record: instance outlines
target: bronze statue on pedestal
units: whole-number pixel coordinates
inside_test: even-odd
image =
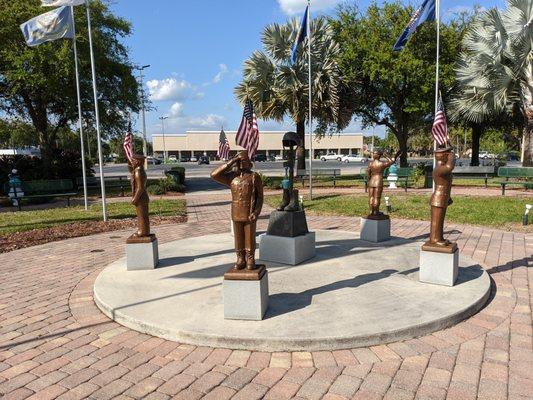
[[[252,164],[249,158],[247,151],[241,151],[232,159],[228,162],[220,166],[211,173],[212,179],[224,185],[230,187],[232,196],[231,214],[234,232],[236,256],[237,254],[237,260],[233,269],[236,270],[241,270],[245,269],[251,271],[256,269],[255,259],[256,239],[256,221],[260,214],[263,203],[263,186],[261,178],[257,173],[251,170]]]
[[[282,201],[276,210],[280,211],[296,211],[300,210],[299,199],[299,193],[297,189],[294,189],[294,175],[295,155],[295,151],[294,149],[301,145],[301,140],[298,134],[294,132],[287,132],[283,137],[282,142],[283,148],[288,147],[287,156],[287,160],[283,164],[285,171],[285,178],[282,182],[282,186],[283,192]]]
[[[365,218],[370,219],[387,219],[390,217],[379,211],[383,186],[383,176],[384,170],[394,164],[401,153],[399,150],[392,159],[381,150],[377,149],[372,153],[373,159],[368,166],[367,170],[370,214]],[[384,162],[380,160],[383,155],[388,161]]]
[[[434,154],[436,163],[433,173],[433,179],[435,184],[435,188],[430,200],[431,210],[431,218],[430,235],[429,240],[422,246],[422,250],[446,253],[453,253],[457,248],[456,244],[444,239],[444,221],[447,207],[453,203],[451,196],[451,191],[453,175],[452,173],[455,165],[455,155],[451,146],[445,148],[437,149]]]
[[[155,235],[150,233],[149,210],[149,197],[146,190],[147,176],[144,167],[145,157],[141,155],[133,155],[130,161],[128,161],[128,165],[131,175],[132,198],[131,203],[136,207],[137,225],[137,231],[127,239],[127,243],[145,243],[155,240]]]

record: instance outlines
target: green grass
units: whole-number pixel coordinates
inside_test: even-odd
[[[102,216],[102,210],[100,205],[95,204],[90,206],[88,212],[81,206],[77,206],[62,208],[54,208],[42,210],[38,210],[0,213],[0,235],[2,234],[25,231],[33,229],[49,227],[76,222],[101,220]],[[186,215],[186,206],[184,200],[179,199],[175,200],[154,200],[150,202],[150,215],[163,217],[168,216],[182,216]],[[107,203],[108,215],[110,219],[123,219],[135,217],[135,208],[128,202]]]
[[[526,198],[506,197],[459,196],[453,198],[454,202],[447,210],[446,221],[451,222],[511,229],[518,229],[522,230],[521,219],[525,209],[525,203],[533,204],[533,197]],[[363,216],[368,213],[368,197],[364,195],[330,195],[304,201],[306,211],[315,214],[324,215]],[[430,216],[429,195],[401,195],[390,196],[394,210],[391,214],[392,217],[420,220],[429,220]],[[266,202],[275,207],[280,201],[280,196],[268,196]],[[533,231],[533,220],[529,226],[523,228],[527,231]],[[382,198],[382,208],[385,209],[385,202]]]

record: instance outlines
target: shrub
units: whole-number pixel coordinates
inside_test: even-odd
[[[171,176],[177,184],[184,184],[185,182],[185,168],[177,166],[175,166],[165,173],[167,176]]]
[[[163,195],[165,192],[162,187],[158,184],[152,184],[147,187],[147,192],[151,195]]]

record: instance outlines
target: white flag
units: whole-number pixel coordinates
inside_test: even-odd
[[[73,32],[72,15],[70,8],[66,7],[61,7],[40,15],[20,25],[22,31],[26,42],[28,46],[35,46],[45,42],[65,38],[73,38],[74,36]]]
[[[41,5],[44,7],[50,7],[69,6],[76,6],[85,4],[85,0],[41,0]]]

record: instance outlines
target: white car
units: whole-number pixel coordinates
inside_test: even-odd
[[[342,162],[346,163],[355,162],[364,163],[368,162],[368,158],[363,156],[357,155],[347,155],[343,157],[342,158]]]
[[[329,153],[325,155],[322,155],[320,158],[321,161],[330,161],[334,160],[341,161],[342,157],[342,156],[335,153]]]
[[[171,155],[169,156],[168,157],[168,161],[173,162],[177,162],[177,158],[176,155]]]
[[[495,158],[495,155],[486,151],[480,151],[479,154],[479,158],[487,159],[488,158]]]
[[[277,154],[279,155],[275,155],[275,161],[282,161],[284,159],[281,155]]]

